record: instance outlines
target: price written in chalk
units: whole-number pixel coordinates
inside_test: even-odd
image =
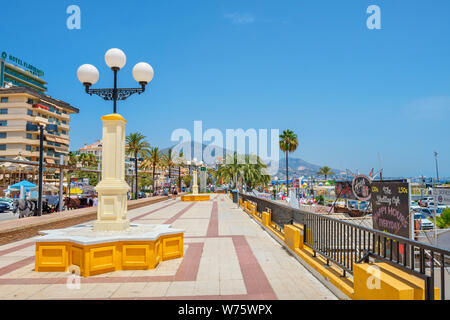
[[[408,193],[408,189],[404,187],[399,187],[398,189],[398,193],[401,194],[406,194]]]

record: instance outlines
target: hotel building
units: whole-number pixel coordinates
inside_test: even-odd
[[[0,78],[0,158],[12,159],[18,156],[34,161],[39,161],[39,132],[27,131],[27,124],[56,124],[59,129],[55,132],[48,132],[44,130],[44,162],[49,163],[58,163],[62,154],[66,161],[69,149],[70,115],[80,111],[68,103],[51,97],[45,94],[46,89],[46,82],[39,77],[43,75],[42,71],[4,52],[0,56]],[[15,63],[24,66],[27,70],[6,62],[6,58]]]

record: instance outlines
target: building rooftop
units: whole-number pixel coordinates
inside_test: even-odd
[[[70,105],[70,104],[61,100],[53,98],[52,97],[42,93],[40,93],[36,91],[26,87],[20,87],[14,86],[16,87],[8,88],[0,88],[0,94],[28,94],[37,98],[41,99],[42,101],[57,105],[58,106],[72,112],[73,113],[79,113],[79,109]]]

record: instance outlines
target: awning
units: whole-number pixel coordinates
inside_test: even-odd
[[[34,103],[33,108],[40,108],[45,110],[49,110],[50,108],[41,104],[35,104]]]

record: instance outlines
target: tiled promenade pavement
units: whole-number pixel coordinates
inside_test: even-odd
[[[252,220],[225,195],[214,195],[210,202],[182,202],[178,200],[169,200],[129,211],[127,216],[135,223],[170,223],[175,228],[181,228],[185,230],[184,246],[185,254],[183,258],[161,262],[154,270],[119,271],[81,279],[80,289],[68,289],[66,284],[68,273],[60,272],[34,272],[34,241],[28,239],[0,246],[0,299],[202,299],[337,299],[334,295]]]

